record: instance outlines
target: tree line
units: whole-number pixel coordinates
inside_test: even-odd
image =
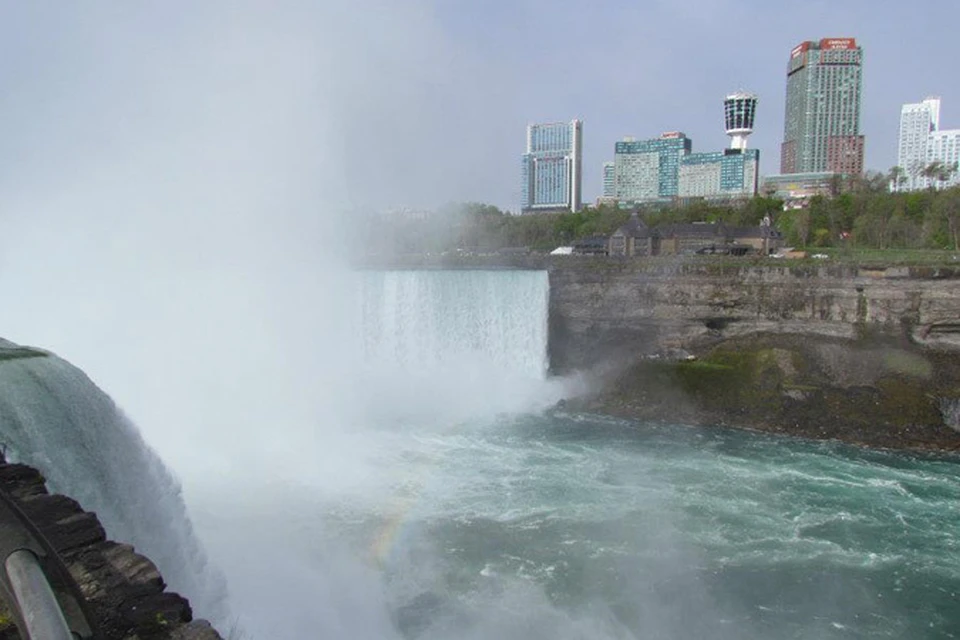
[[[783,233],[786,244],[798,247],[829,247],[842,246],[879,249],[957,249],[960,238],[960,187],[940,188],[909,192],[895,191],[900,175],[895,168],[888,173],[871,172],[838,185],[833,195],[813,196],[802,208],[784,210],[783,201],[768,195],[760,195],[742,202],[716,203],[703,201],[639,210],[643,220],[651,227],[669,223],[722,222],[731,226],[755,226],[768,215],[776,228]],[[373,253],[438,253],[454,251],[490,252],[519,247],[545,252],[591,236],[608,236],[628,220],[632,210],[612,205],[589,206],[576,213],[511,214],[492,205],[476,202],[451,204],[432,212],[423,212],[415,215],[367,216],[361,236],[367,251]]]

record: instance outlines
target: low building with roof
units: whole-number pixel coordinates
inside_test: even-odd
[[[640,219],[638,212],[634,211],[627,222],[611,235],[608,242],[608,255],[613,256],[630,257],[658,255],[659,250],[658,236]]]
[[[650,228],[635,211],[628,221],[613,233],[608,242],[608,255],[627,257],[664,256],[697,253],[744,255],[750,253],[768,255],[775,252],[783,246],[782,234],[771,226],[768,217],[759,226],[728,226],[722,222],[674,223]]]
[[[604,256],[608,255],[609,250],[608,237],[600,235],[594,235],[580,239],[573,243],[572,249],[572,253],[576,255],[600,255]]]

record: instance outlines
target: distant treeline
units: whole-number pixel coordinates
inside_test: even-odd
[[[960,187],[905,193],[888,193],[886,182],[875,177],[859,181],[844,193],[832,197],[818,196],[811,198],[804,208],[785,211],[780,199],[761,196],[736,204],[713,204],[700,201],[691,204],[640,211],[648,226],[682,222],[721,222],[733,226],[759,225],[765,216],[770,216],[774,226],[782,232],[788,245],[803,247],[845,246],[878,249],[956,249],[960,232]],[[436,213],[369,216],[362,237],[368,252],[435,253],[454,251],[489,252],[518,246],[545,252],[589,236],[611,234],[629,218],[630,211],[611,205],[588,207],[578,213],[514,215],[482,202],[446,205]]]

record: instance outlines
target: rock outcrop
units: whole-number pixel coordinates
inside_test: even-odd
[[[695,260],[668,263],[580,259],[551,267],[551,365],[558,374],[578,369],[596,372],[597,393],[577,405],[582,408],[640,418],[702,424],[728,424],[817,438],[830,438],[881,447],[947,449],[960,447],[960,268],[870,268],[847,265],[787,265]]]
[[[0,486],[43,535],[62,560],[86,602],[86,606],[105,640],[222,640],[221,636],[207,622],[193,619],[189,602],[178,594],[165,591],[165,583],[156,566],[147,558],[135,552],[131,545],[110,541],[95,514],[84,511],[77,502],[66,496],[49,494],[40,471],[26,465],[10,463],[0,456]],[[8,611],[0,613],[0,639],[20,637]]]
[[[725,340],[689,359],[647,358],[608,375],[593,394],[570,403],[569,407],[641,419],[703,425],[728,425],[818,439],[835,439],[874,447],[960,451],[960,357],[879,338],[854,340],[787,334],[753,334]]]
[[[672,348],[698,352],[731,338],[753,334],[798,334],[818,338],[856,340],[874,334],[901,339],[918,347],[960,352],[960,268],[925,268],[911,267],[869,268],[847,265],[775,264],[703,259],[669,262],[580,258],[551,264],[551,365],[557,372],[587,368],[614,359],[661,353]]]

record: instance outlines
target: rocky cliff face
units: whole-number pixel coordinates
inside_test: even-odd
[[[757,265],[695,260],[673,263],[576,258],[551,264],[551,364],[554,372],[593,371],[598,382],[596,393],[579,407],[634,417],[704,424],[732,424],[813,437],[829,437],[878,446],[951,449],[960,447],[960,300],[960,270],[905,268],[870,269],[821,265]]]
[[[43,476],[34,468],[20,464],[9,464],[0,456],[0,486],[38,529],[61,558],[86,602],[86,606],[105,640],[222,640],[220,635],[205,621],[194,621],[188,600],[177,594],[165,591],[164,581],[156,567],[149,559],[136,553],[131,546],[109,540],[95,514],[84,511],[77,502],[65,496],[48,494]],[[0,638],[20,638],[4,602],[0,599]]]
[[[806,265],[762,266],[695,260],[673,263],[579,258],[553,263],[550,267],[551,299],[551,363],[556,372],[586,368],[621,357],[629,358],[677,349],[700,351],[729,338],[758,333],[793,334],[853,340],[872,334],[902,339],[914,346],[960,351],[960,270],[940,270],[900,267],[884,269]]]

